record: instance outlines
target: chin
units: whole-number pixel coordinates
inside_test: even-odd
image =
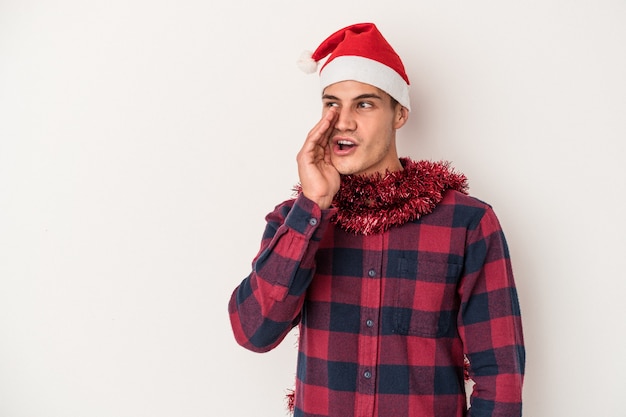
[[[348,158],[338,158],[337,160],[333,159],[332,162],[338,172],[342,175],[349,175],[353,174],[358,171],[358,167],[346,160]]]
[[[344,166],[340,165],[339,166],[335,165],[335,167],[339,173],[339,174],[344,175],[351,175],[356,173],[358,171],[352,167],[348,166]]]

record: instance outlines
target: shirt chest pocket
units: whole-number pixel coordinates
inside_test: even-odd
[[[393,333],[404,335],[427,337],[441,337],[446,335],[450,330],[458,309],[456,299],[456,285],[461,269],[460,265],[442,262],[433,262],[427,261],[413,262],[401,257],[398,261],[398,278],[390,279],[391,308],[387,310],[389,314],[387,319]]]

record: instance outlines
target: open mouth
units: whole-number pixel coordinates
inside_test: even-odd
[[[337,145],[340,151],[342,151],[350,149],[356,146],[353,142],[346,140],[339,140],[338,142],[337,140]]]

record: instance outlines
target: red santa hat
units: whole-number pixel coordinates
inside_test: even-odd
[[[409,87],[410,83],[400,58],[373,23],[361,23],[349,26],[336,32],[323,41],[313,53],[305,52],[298,62],[299,67],[305,72],[314,73],[317,69],[320,60],[328,56],[327,60],[320,69],[320,80],[322,90],[328,86],[337,82],[351,80],[366,83],[379,88],[387,93],[410,111]]]

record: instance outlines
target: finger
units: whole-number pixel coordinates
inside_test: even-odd
[[[323,143],[328,143],[328,141],[332,135],[335,130],[335,125],[337,121],[339,116],[337,111],[331,107],[331,111],[330,111],[326,114],[331,113],[332,113],[331,117],[329,120],[329,125],[325,132],[323,134],[325,138],[325,142]]]
[[[312,128],[307,137],[307,141],[310,141],[317,145],[317,144],[324,145],[333,129],[337,116],[337,112],[332,108],[327,112],[326,112],[317,124]]]
[[[329,108],[322,116],[315,126],[311,129],[309,133],[312,133],[319,130],[324,128],[324,126],[328,126],[329,124],[333,124],[336,117],[337,112],[335,108]]]
[[[332,153],[331,146],[330,142],[327,141],[325,146],[324,149],[324,162],[329,165],[334,165],[332,164],[331,153]]]

